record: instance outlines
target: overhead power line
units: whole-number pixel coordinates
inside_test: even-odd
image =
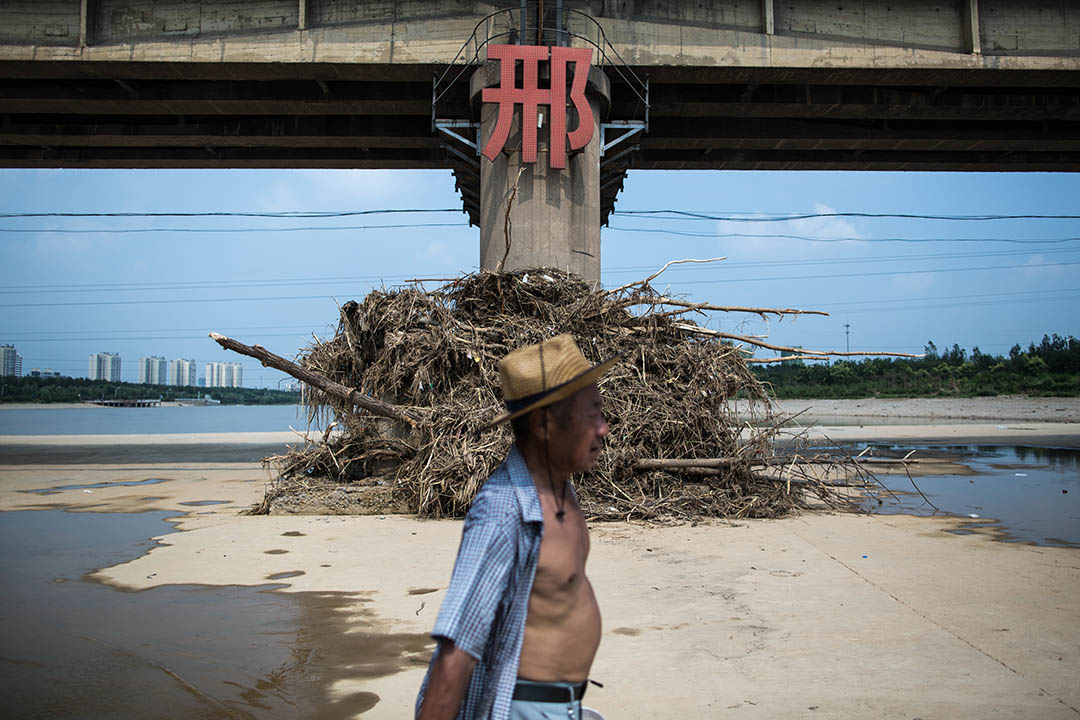
[[[971,271],[1069,266],[1080,264],[1079,260],[1073,261],[990,266],[886,271],[880,271],[794,276],[731,278],[722,278],[702,280],[680,280],[678,285],[715,284],[745,282],[781,281],[795,280],[918,274],[925,273],[966,272]],[[290,300],[329,299],[329,295],[323,295],[213,298],[188,298],[137,300],[84,301],[45,303],[12,303],[0,304],[0,307],[59,307],[82,306],[168,304],[219,302],[270,301]]]
[[[0,295],[102,292],[140,292],[166,290],[184,290],[304,286],[366,283],[408,279],[412,275],[384,275],[380,276],[339,276],[296,278],[265,278],[241,280],[219,280],[193,281],[56,285],[33,285],[11,286],[0,290]],[[856,264],[864,262],[880,263],[911,261],[953,259],[968,259],[1031,255],[1029,250],[1002,250],[982,252],[957,252],[913,255],[861,256],[846,258],[826,258],[780,261],[764,261],[726,262],[715,267],[720,271],[745,268]],[[602,270],[604,275],[652,271],[653,266],[624,266]],[[1042,250],[1039,255],[1047,255],[1080,252],[1080,248]],[[667,272],[702,272],[699,268],[673,268]]]
[[[92,301],[48,303],[26,303],[0,304],[0,307],[57,307],[80,306],[117,305],[175,304],[188,303],[261,301],[300,300],[316,299],[323,300],[329,299],[330,295],[323,294],[319,295],[291,296],[251,297],[197,298],[160,299],[142,300]]]
[[[878,218],[962,221],[1017,220],[1026,219],[1080,219],[1080,215],[1056,214],[976,214],[970,215],[899,213],[841,212],[789,213],[764,213],[691,211],[674,209],[657,209],[653,210],[614,210],[612,214],[622,216],[672,216],[711,220],[739,222],[775,222],[819,218]],[[333,211],[291,211],[269,212],[262,211],[148,212],[0,212],[0,218],[141,218],[182,217],[252,217],[286,219],[291,218],[327,218],[390,214],[433,213],[462,213],[462,208],[401,208],[396,209],[341,210]]]
[[[291,325],[287,326],[275,325],[235,327],[216,327],[164,328],[114,329],[98,330],[82,329],[70,331],[18,331],[23,335],[71,335],[131,333],[180,332],[198,332],[205,333],[212,329],[222,332],[245,332],[253,330],[311,330],[315,325],[310,324],[306,325]],[[29,338],[30,342],[36,338]]]
[[[279,212],[243,211],[182,212],[177,211],[155,212],[20,212],[0,213],[0,218],[41,218],[50,217],[73,218],[150,218],[173,217],[250,217],[273,218],[327,218],[393,214],[432,213],[463,213],[461,208],[415,208],[411,209],[383,209],[324,211],[283,211]]]
[[[35,343],[40,342],[100,342],[142,341],[185,340],[208,340],[207,333],[195,335],[136,336],[124,337],[105,337],[101,336],[85,337],[41,338],[9,338],[9,342]],[[298,333],[260,333],[258,338],[285,337],[296,337]]]
[[[812,279],[831,279],[836,278],[859,277],[937,273],[1026,268],[1060,266],[1080,264],[1080,260],[1057,263],[1039,263],[975,267],[927,269],[918,270],[886,271],[847,273],[814,275],[792,276],[760,277],[679,281],[679,285],[713,284],[745,282],[782,281]]]
[[[914,238],[892,237],[883,238],[851,236],[833,237],[811,236],[788,234],[724,233],[702,231],[689,231],[666,228],[628,228],[609,225],[608,230],[619,232],[658,234],[687,237],[713,238],[788,239],[811,242],[828,243],[851,242],[876,243],[894,242],[909,243],[966,242],[998,242],[1020,244],[1055,244],[1078,241],[1080,237],[1041,239],[996,238],[983,237],[963,238]]]
[[[452,223],[417,223],[352,226],[319,226],[276,228],[123,228],[119,229],[105,228],[96,229],[60,228],[26,229],[0,228],[0,233],[15,234],[145,234],[155,233],[226,234],[265,233],[348,231],[362,231],[386,229],[414,229],[438,227],[469,227],[469,222],[454,222]]]
[[[883,298],[867,300],[816,302],[801,302],[795,303],[808,307],[827,307],[868,305],[875,306],[888,306],[894,303],[919,302],[982,298],[986,299],[1022,296],[1041,296],[1064,293],[1080,293],[1080,287],[1071,287],[1052,290],[1037,290],[938,296]],[[82,335],[114,335],[120,333],[136,333],[207,332],[209,328],[202,327],[169,328],[103,329],[96,330],[86,329],[63,331],[18,331],[15,341],[34,342],[42,340],[71,339],[65,336]],[[215,327],[217,331],[239,333],[243,332],[272,330],[279,331],[288,330],[311,331],[313,327],[321,325],[328,328],[336,323],[317,322],[312,324],[302,325],[271,325],[249,326]],[[94,337],[89,340],[104,339],[146,339],[150,336],[138,335],[138,336],[108,338]],[[1047,297],[1049,301],[1063,298]],[[62,337],[31,337],[33,336],[64,336]],[[201,334],[193,337],[202,338],[206,335]],[[281,335],[291,335],[296,333],[283,333]]]
[[[867,305],[888,307],[896,303],[982,298],[997,298],[1028,295],[1045,295],[1053,293],[1080,292],[1080,288],[1063,288],[1054,290],[1016,291],[1011,292],[971,294],[942,296],[932,296],[917,298],[899,298],[850,301],[842,301],[819,303],[801,303],[808,306],[821,307],[829,307],[859,305]],[[1059,299],[1051,297],[1050,300]]]
[[[862,308],[844,311],[844,315],[859,314],[877,312],[919,310],[937,310],[951,308],[975,306],[984,306],[986,301],[974,300],[951,303],[918,304]],[[1017,305],[1056,301],[1069,301],[1080,300],[1080,295],[1039,298],[1019,298],[996,303],[995,308],[1004,305]]]
[[[705,212],[669,209],[659,210],[613,210],[611,215],[626,216],[672,216],[707,220],[737,222],[777,222],[821,218],[874,218],[967,221],[1010,220],[1033,219],[1080,219],[1080,215],[1034,214],[989,214],[963,215],[895,213],[842,212],[790,213],[738,213],[716,214]]]

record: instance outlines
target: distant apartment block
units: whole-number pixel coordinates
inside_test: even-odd
[[[197,367],[195,360],[191,359],[176,359],[168,363],[168,384],[176,386],[195,386],[198,384]]]
[[[228,362],[209,362],[205,364],[205,387],[242,387],[242,366],[240,363]]]
[[[120,382],[121,378],[121,359],[118,353],[94,353],[89,356],[88,378],[92,380],[105,380],[115,382]]]
[[[41,369],[39,368],[34,368],[30,370],[28,377],[51,378],[56,378],[63,377],[59,371],[55,371],[50,368]]]
[[[12,345],[6,344],[0,346],[0,376],[10,376],[21,377],[22,373],[22,357],[16,352],[16,348]]]
[[[138,383],[143,384],[163,385],[167,384],[167,373],[168,365],[163,356],[147,356],[139,359],[138,363]]]

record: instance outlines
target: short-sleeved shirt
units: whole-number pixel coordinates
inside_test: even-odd
[[[518,448],[514,444],[503,462],[479,491],[465,519],[462,538],[450,583],[432,634],[435,639],[449,641],[477,660],[457,720],[506,720],[509,716],[516,679],[530,596],[538,562],[543,529],[542,509],[532,477]],[[416,702],[416,714],[420,710],[430,674],[439,653],[438,648],[433,656]]]

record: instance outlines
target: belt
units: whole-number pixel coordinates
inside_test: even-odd
[[[515,687],[513,699],[530,702],[569,703],[581,700],[587,688],[588,680],[578,685],[569,686],[549,683],[539,684],[529,684],[518,683]]]

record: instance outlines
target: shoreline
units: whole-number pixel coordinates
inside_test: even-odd
[[[110,406],[99,405],[91,401],[86,401],[75,403],[66,402],[54,403],[6,403],[0,404],[0,411],[7,410],[73,409],[102,408]],[[195,405],[173,401],[163,401],[154,406],[163,408],[170,407],[258,407],[262,406],[275,407],[296,405],[296,402],[247,404],[241,403],[221,403],[210,405]],[[129,408],[110,408],[118,410],[123,410]]]
[[[305,443],[303,435],[289,432],[249,432],[91,435],[0,435],[0,465],[62,465],[110,463],[137,463],[260,462],[263,458],[285,452],[290,446]],[[780,442],[793,442],[796,435],[808,443],[874,443],[904,445],[1010,445],[1055,448],[1080,448],[1080,423],[1023,422],[1004,425],[977,424],[831,425],[809,424],[786,428]],[[311,434],[311,439],[317,441],[322,434]]]
[[[867,424],[883,424],[880,419],[899,418],[924,420],[929,424],[952,420],[992,422],[996,424],[1020,421],[1059,423],[1080,423],[1080,398],[1065,397],[996,396],[967,398],[872,398],[850,399],[785,399],[775,401],[775,405],[785,414],[792,415],[801,412],[800,420],[843,418],[868,420]]]

